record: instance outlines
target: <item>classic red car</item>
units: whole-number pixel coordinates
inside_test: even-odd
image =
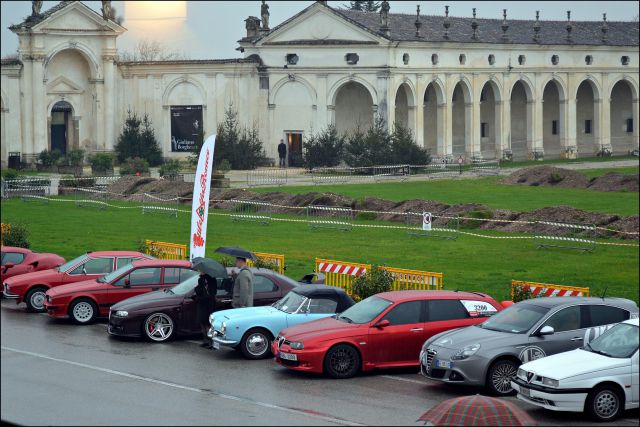
[[[89,324],[97,317],[107,317],[111,306],[126,299],[149,292],[172,287],[199,273],[191,269],[191,261],[173,260],[147,259],[135,261],[99,278],[60,286],[46,292],[44,306],[50,316],[57,317],[64,317],[69,316],[76,324]]]
[[[55,268],[65,263],[65,259],[58,255],[50,253],[39,253],[23,248],[7,246],[1,246],[1,261],[0,278],[3,282],[10,277],[31,272]]]
[[[421,348],[425,340],[436,334],[447,330],[482,323],[488,317],[502,310],[502,306],[487,294],[450,291],[396,291],[377,294],[365,299],[336,316],[306,323],[283,330],[272,344],[272,351],[278,363],[291,369],[316,373],[324,373],[334,378],[350,378],[360,370],[366,371],[378,368],[418,367]]]
[[[15,299],[17,304],[25,301],[28,311],[35,312],[44,312],[44,297],[47,290],[57,286],[91,279],[95,279],[120,267],[129,264],[134,260],[151,257],[135,251],[97,251],[84,254],[55,268],[23,274],[9,278],[3,282],[3,296]]]

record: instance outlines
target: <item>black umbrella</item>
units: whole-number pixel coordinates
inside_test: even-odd
[[[224,254],[239,258],[251,259],[252,260],[257,260],[256,255],[249,251],[243,249],[239,247],[219,247],[215,252]]]
[[[214,260],[207,258],[197,257],[192,260],[192,265],[194,269],[203,273],[207,274],[213,278],[221,278],[223,279],[228,278],[227,270],[222,264]]]

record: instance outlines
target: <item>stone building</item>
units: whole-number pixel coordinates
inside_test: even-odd
[[[201,125],[206,136],[214,131],[229,104],[233,104],[244,124],[256,124],[268,155],[276,158],[276,146],[282,138],[289,143],[290,163],[296,163],[306,136],[332,123],[343,133],[371,124],[376,114],[382,116],[389,126],[402,125],[411,129],[418,143],[430,149],[435,157],[493,158],[588,157],[604,152],[623,154],[638,149],[638,22],[593,22],[525,20],[467,18],[389,13],[387,1],[379,14],[337,9],[318,1],[274,28],[267,28],[253,15],[245,20],[247,35],[238,42],[242,58],[228,59],[139,62],[118,61],[117,39],[126,29],[78,1],[67,1],[9,28],[19,37],[19,58],[2,60],[1,74],[2,130],[1,159],[4,166],[10,153],[20,153],[23,161],[31,162],[41,150],[80,147],[90,152],[112,150],[129,109],[149,114],[166,157],[184,157],[195,131]],[[263,9],[263,20],[268,17],[268,9]]]

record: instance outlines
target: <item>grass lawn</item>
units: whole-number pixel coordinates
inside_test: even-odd
[[[555,165],[562,166],[562,164],[590,163],[595,162],[605,162],[627,160],[632,160],[639,161],[638,156],[623,155],[625,156],[597,157],[589,157],[574,159],[553,159],[538,161],[540,160],[530,160],[507,162],[502,162],[502,167],[507,168],[511,168],[527,166],[546,165]]]
[[[267,226],[251,223],[237,223],[225,216],[210,215],[209,219],[207,253],[211,256],[217,246],[239,245],[251,250],[285,254],[288,276],[297,279],[314,268],[314,257],[378,264],[444,273],[444,288],[487,292],[499,299],[508,298],[510,280],[515,279],[590,287],[593,293],[599,294],[608,286],[607,294],[638,300],[639,276],[639,251],[637,247],[620,247],[600,246],[592,253],[555,249],[536,250],[532,240],[495,240],[466,236],[450,241],[428,238],[411,238],[402,230],[355,228],[349,232],[330,230],[311,230],[305,223],[273,222]],[[109,208],[105,210],[76,207],[73,202],[25,203],[19,200],[2,200],[1,205],[1,222],[24,222],[31,232],[32,249],[59,253],[68,259],[88,250],[109,249],[136,249],[138,240],[149,239],[188,244],[190,219],[187,213],[182,213],[176,218],[160,215],[142,215],[141,210],[125,202],[117,203],[130,209]]]
[[[571,189],[555,187],[535,187],[516,185],[505,185],[498,182],[502,177],[485,177],[476,179],[453,179],[416,182],[389,182],[385,183],[274,187],[253,189],[258,192],[280,191],[295,194],[311,192],[332,192],[356,198],[375,197],[396,201],[416,199],[435,200],[449,204],[480,203],[492,208],[519,211],[531,211],[543,207],[565,205],[588,211],[626,215],[637,215],[639,211],[638,193],[624,192],[600,192],[584,189]],[[592,169],[587,176],[592,177],[620,169]],[[627,168],[624,173],[637,173],[639,168]]]

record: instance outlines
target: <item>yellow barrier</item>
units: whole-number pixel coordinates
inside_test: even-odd
[[[539,297],[543,296],[547,297],[560,296],[589,296],[591,290],[587,287],[580,287],[560,285],[541,283],[524,281],[512,280],[511,287],[511,298],[514,299],[515,294],[515,290],[517,287],[528,288],[530,291],[533,297]]]
[[[7,232],[10,228],[10,224],[1,223],[0,226],[0,245],[4,245],[4,238],[5,232]]]
[[[149,255],[155,256],[160,259],[184,260],[188,260],[187,251],[187,246],[185,245],[154,241],[150,240],[145,240],[145,244],[146,248],[145,253]]]
[[[443,287],[443,273],[429,272],[388,267],[381,267],[382,269],[391,273],[394,279],[392,290],[396,291],[399,290],[441,290]]]
[[[284,255],[258,252],[254,252],[255,255],[262,260],[268,262],[275,264],[277,267],[276,271],[280,274],[284,274],[285,270],[285,259]],[[248,260],[247,265],[251,266],[255,265],[254,261]]]

